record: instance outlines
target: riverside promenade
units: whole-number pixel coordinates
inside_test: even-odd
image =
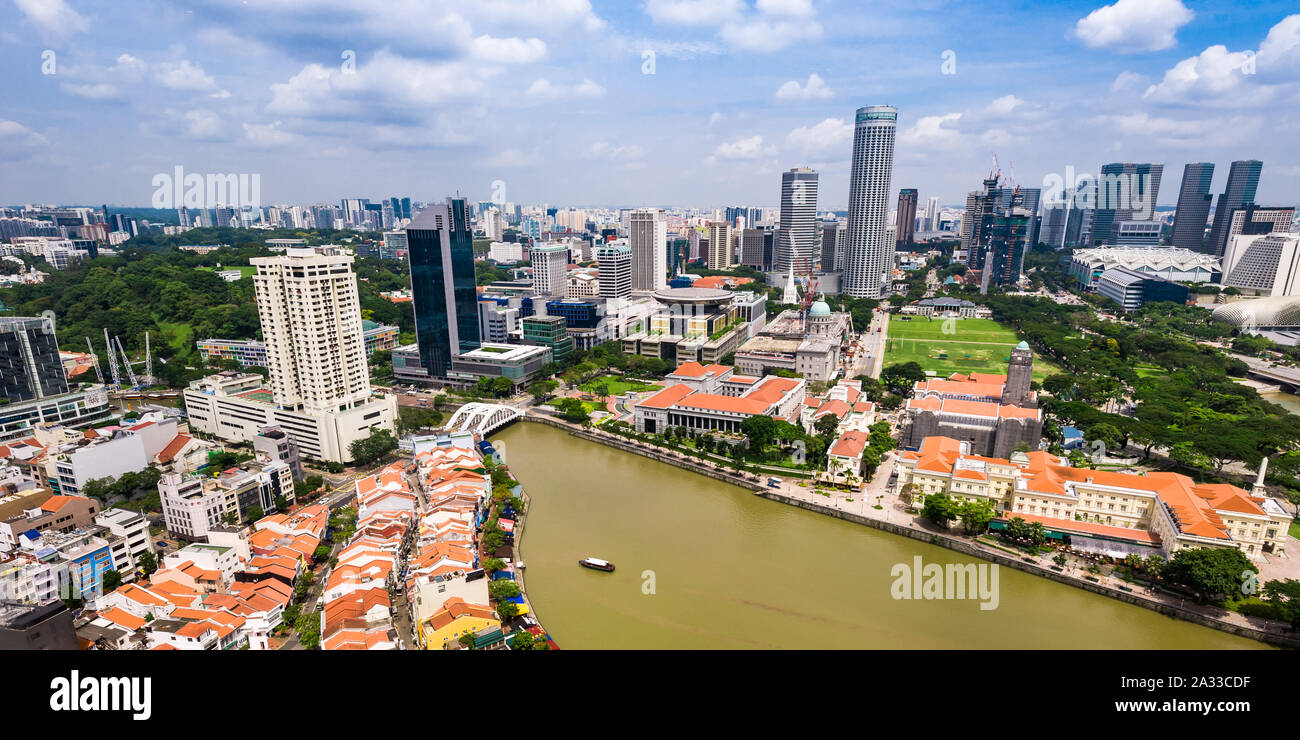
[[[1063,571],[1054,570],[1050,554],[1035,556],[1010,552],[974,538],[957,535],[907,512],[905,506],[889,490],[888,482],[895,463],[895,453],[888,453],[872,480],[858,493],[829,489],[830,496],[820,492],[811,482],[786,479],[780,488],[765,487],[766,475],[744,474],[667,449],[602,430],[569,423],[548,414],[527,414],[523,420],[568,430],[569,434],[647,457],[745,488],[764,498],[932,544],[1165,614],[1173,617],[1277,646],[1300,649],[1300,635],[1277,622],[1251,617],[1165,593],[1154,593],[1111,576],[1093,576],[1086,571],[1087,563],[1073,558]]]

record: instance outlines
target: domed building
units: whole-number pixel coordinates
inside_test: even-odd
[[[1291,330],[1300,329],[1300,296],[1276,296],[1249,300],[1242,300],[1217,306],[1212,313],[1212,319],[1251,331],[1272,330]]]
[[[736,350],[735,361],[737,372],[760,377],[778,370],[790,370],[811,381],[830,381],[839,376],[841,355],[851,328],[851,317],[846,313],[833,312],[824,297],[811,304],[806,316],[797,309],[785,310]]]

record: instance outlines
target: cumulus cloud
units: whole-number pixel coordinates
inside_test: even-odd
[[[787,147],[808,157],[837,156],[846,157],[851,150],[853,131],[853,124],[847,120],[836,118],[828,118],[812,126],[805,126],[794,129],[788,133],[785,142]]]
[[[28,22],[35,26],[47,37],[63,38],[75,33],[86,32],[90,27],[90,20],[75,11],[63,0],[13,0]]]
[[[647,0],[642,8],[654,23],[683,26],[717,27],[719,39],[733,49],[752,52],[769,53],[781,50],[795,43],[819,38],[823,32],[822,26],[815,18],[815,10],[810,0],[759,0],[753,9],[740,0]]]
[[[158,84],[166,88],[176,90],[203,91],[215,89],[215,80],[204,72],[203,68],[187,60],[182,60],[178,63],[166,62],[159,63],[154,70],[154,77]]]
[[[597,158],[615,160],[627,160],[638,159],[645,154],[643,147],[634,144],[622,145],[614,145],[605,141],[599,141],[591,147],[591,155]]]
[[[298,135],[282,129],[282,121],[276,121],[269,124],[252,124],[246,123],[242,124],[244,132],[243,142],[256,148],[271,148],[289,145],[300,139]]]
[[[703,25],[715,25],[738,16],[744,5],[738,0],[647,0],[643,8],[655,23],[696,26]]]
[[[1157,103],[1177,104],[1264,105],[1300,88],[1300,13],[1286,17],[1272,27],[1256,52],[1251,50],[1231,51],[1224,45],[1210,46],[1199,54],[1182,60],[1166,71],[1161,81],[1147,87],[1143,97]]]
[[[523,64],[539,61],[547,55],[547,46],[543,41],[537,38],[522,39],[518,38],[496,38],[483,34],[472,41],[472,56],[476,59],[490,63]]]
[[[819,75],[811,73],[805,85],[801,86],[797,80],[792,80],[785,83],[778,89],[775,96],[777,100],[788,101],[802,101],[823,99],[829,99],[834,95],[834,91],[828,87]]]
[[[755,160],[772,153],[772,148],[764,146],[762,135],[755,135],[750,137],[722,143],[715,150],[712,156],[715,160],[738,161]]]
[[[544,78],[539,78],[530,85],[525,94],[530,97],[542,99],[550,99],[580,97],[598,97],[604,94],[604,88],[590,79],[584,78],[581,82],[574,85],[555,84]]]
[[[1190,22],[1195,14],[1179,0],[1118,0],[1114,4],[1101,7],[1078,20],[1072,34],[1086,45],[1093,48],[1111,48],[1124,53],[1165,50],[1174,46],[1178,29]]]
[[[1025,102],[1013,94],[1009,94],[992,101],[986,109],[988,113],[995,115],[1007,115]]]
[[[89,66],[72,66],[60,70],[60,75],[68,79],[59,86],[63,91],[91,100],[110,100],[122,97],[128,87],[142,84],[150,81],[164,89],[185,92],[204,92],[217,90],[215,79],[206,73],[200,65],[188,59],[171,60],[154,63],[147,62],[128,53],[122,53],[115,60],[113,65],[105,68]],[[209,97],[221,97],[219,92]]]
[[[425,110],[449,100],[468,98],[482,92],[487,79],[501,72],[500,68],[461,62],[433,62],[402,57],[387,50],[380,50],[371,59],[349,72],[336,65],[308,64],[286,82],[271,84],[272,99],[266,110],[276,115],[333,118],[349,115],[398,115],[410,118],[413,111]]]

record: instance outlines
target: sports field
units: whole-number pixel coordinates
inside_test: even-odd
[[[1015,332],[990,319],[931,319],[927,317],[905,317],[897,315],[890,317],[884,365],[916,361],[924,370],[936,372],[937,377],[946,377],[955,372],[972,372],[1005,373],[1011,350],[1020,341]],[[1038,381],[1058,370],[1035,354],[1033,378]]]

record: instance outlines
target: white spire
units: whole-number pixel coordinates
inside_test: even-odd
[[[798,294],[795,281],[794,269],[793,264],[790,267],[788,278],[782,297],[782,303],[791,305],[799,303]]]

